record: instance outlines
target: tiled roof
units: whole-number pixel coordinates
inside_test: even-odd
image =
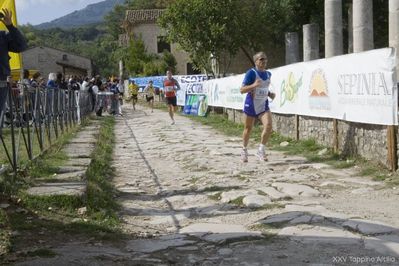
[[[152,22],[156,22],[156,21],[161,15],[163,11],[162,9],[146,9],[148,10],[142,9],[144,10],[127,10],[126,12],[125,21],[126,21],[130,24],[136,24]]]

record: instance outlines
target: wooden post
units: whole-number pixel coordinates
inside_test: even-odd
[[[396,171],[397,169],[397,146],[396,133],[397,131],[396,126],[388,126],[387,129],[387,140],[388,160],[388,164],[391,171]]]
[[[339,150],[338,143],[338,121],[337,119],[333,119],[333,151],[336,153],[338,153],[338,148]]]
[[[299,138],[299,115],[295,115],[295,138],[298,142]]]

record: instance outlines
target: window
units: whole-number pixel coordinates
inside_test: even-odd
[[[201,74],[201,71],[198,70],[193,68],[193,67],[192,63],[187,63],[187,75],[192,75]]]
[[[157,45],[157,49],[158,53],[162,53],[165,49],[166,50],[170,52],[171,52],[171,47],[170,43],[168,43],[165,36],[158,36]]]

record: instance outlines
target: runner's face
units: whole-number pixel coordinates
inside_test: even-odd
[[[257,68],[261,69],[265,69],[267,64],[267,57],[263,55],[259,56],[256,60],[255,65],[256,63]]]

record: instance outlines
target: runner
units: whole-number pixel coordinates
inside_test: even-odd
[[[128,87],[131,95],[130,100],[131,98],[132,102],[133,110],[137,110],[135,108],[135,106],[138,100],[139,85],[138,87],[137,83],[136,85],[134,80],[132,80]]]
[[[163,83],[165,96],[168,107],[169,113],[171,120],[172,120],[171,125],[175,125],[174,114],[177,105],[176,90],[180,90],[180,86],[176,79],[172,78],[172,73],[169,69],[166,73],[167,77],[164,81]]]
[[[241,160],[244,162],[248,162],[248,154],[247,147],[251,131],[256,118],[259,118],[263,126],[263,130],[261,136],[261,142],[258,149],[257,155],[260,161],[267,161],[267,157],[265,151],[265,146],[270,137],[272,130],[272,118],[269,106],[268,97],[274,100],[275,94],[269,91],[271,75],[270,71],[266,71],[267,58],[265,52],[259,52],[252,57],[255,63],[255,67],[246,72],[240,91],[242,94],[247,93],[243,110],[245,117],[245,121],[243,135],[243,146],[241,154]]]
[[[153,86],[153,81],[151,80],[150,79],[149,83],[144,90],[144,91],[146,94],[146,100],[149,104],[151,108],[151,112],[153,112],[154,100],[154,96],[155,90]]]

